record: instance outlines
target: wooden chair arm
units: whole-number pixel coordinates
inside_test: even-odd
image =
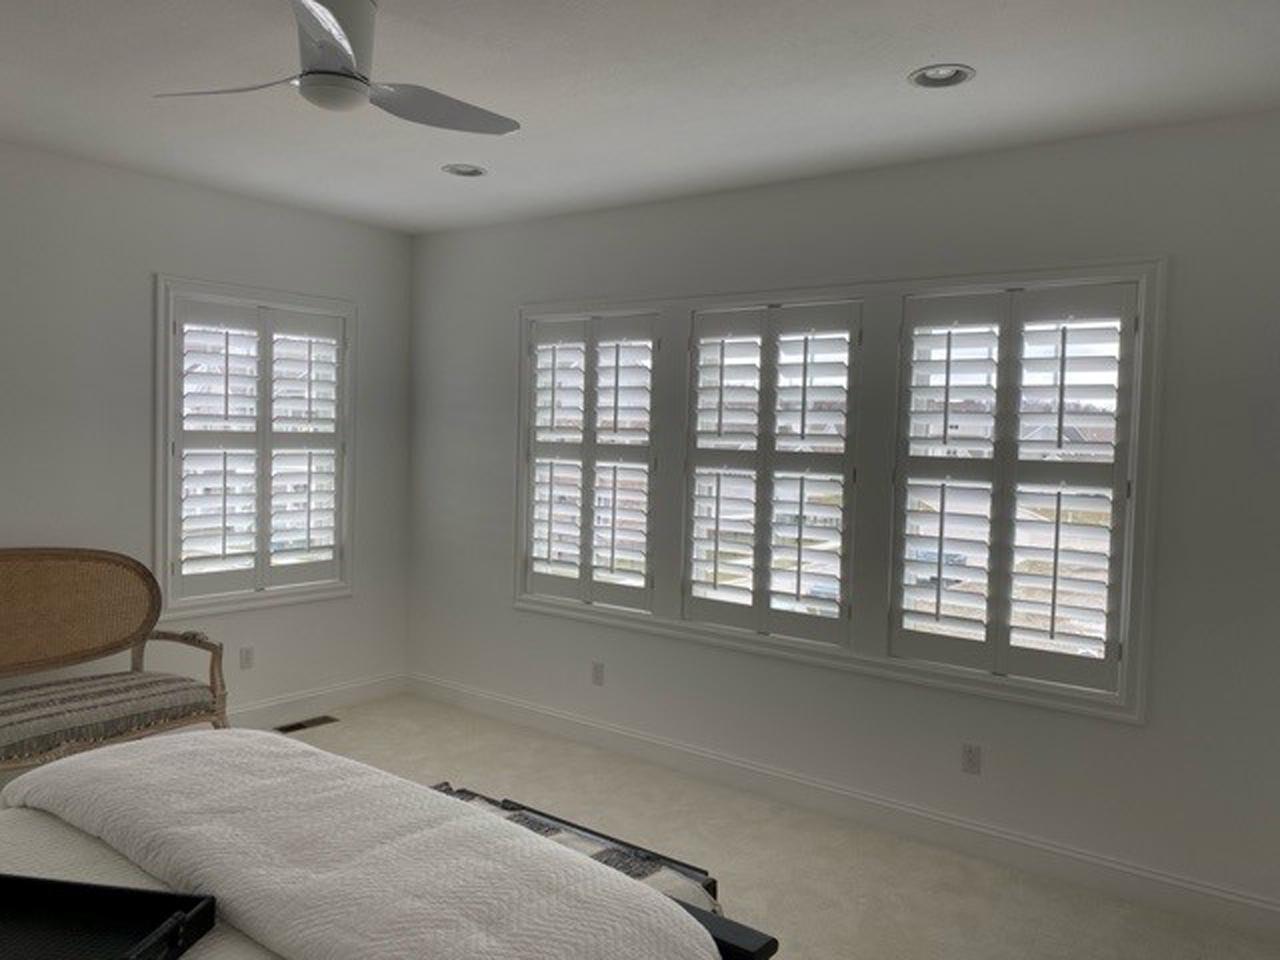
[[[161,640],[174,642],[204,650],[210,653],[210,687],[214,698],[215,708],[218,718],[213,725],[217,727],[224,727],[228,726],[226,714],[226,689],[222,666],[223,654],[223,646],[220,642],[212,640],[203,632],[195,631],[185,631],[181,632],[156,630],[132,648],[132,669],[136,672],[141,672],[144,667],[146,643],[150,640]]]

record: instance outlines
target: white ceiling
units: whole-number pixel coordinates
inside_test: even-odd
[[[287,0],[0,0],[0,137],[409,229],[421,230],[663,197],[1115,129],[1280,106],[1280,0],[380,0],[374,70],[379,79],[424,83],[522,120],[523,131],[497,140],[415,127],[370,108],[347,114],[324,113],[286,87],[235,97],[157,102],[154,91],[252,83],[286,75],[298,68],[294,25]],[[977,67],[977,80],[959,89],[927,92],[906,85],[905,74],[923,63],[955,60]],[[458,180],[438,172],[442,163],[479,162],[493,172],[483,180]]]

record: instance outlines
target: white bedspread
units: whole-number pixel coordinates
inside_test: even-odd
[[[102,840],[167,885],[178,890],[214,894],[226,921],[288,960],[715,960],[719,953],[703,928],[661,893],[523,828],[419,785],[275,734],[225,730],[157,737],[95,750],[48,764],[11,781],[0,796],[4,805],[41,809]]]

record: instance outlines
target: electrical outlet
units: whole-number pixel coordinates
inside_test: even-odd
[[[255,657],[255,649],[251,646],[244,646],[239,649],[239,666],[241,670],[248,670],[253,668]]]
[[[605,681],[604,678],[604,672],[605,666],[603,662],[597,661],[593,661],[591,671],[591,681],[594,686],[603,686]]]
[[[982,749],[980,745],[966,743],[962,744],[961,769],[963,773],[973,775],[980,775],[982,763]]]

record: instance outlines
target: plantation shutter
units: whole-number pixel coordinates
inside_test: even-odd
[[[345,321],[340,317],[273,309],[233,298],[178,297],[171,306],[175,369],[172,438],[171,590],[176,600],[269,590],[274,587],[335,581],[340,577],[341,499],[344,481],[343,365],[345,354]]]
[[[1010,444],[1010,533],[1006,542],[1008,646],[1002,661],[1007,673],[1102,689],[1116,687],[1120,657],[1120,629],[1127,601],[1124,573],[1128,538],[1131,454],[1136,386],[1135,332],[1138,290],[1132,282],[1067,286],[1017,292],[1012,298],[1012,313],[1020,345],[1015,437],[1016,452]]]
[[[266,581],[270,587],[338,578],[340,535],[338,524],[342,466],[341,371],[345,345],[341,318],[273,309],[263,309],[264,319],[270,332],[270,422],[264,438],[269,473],[264,497],[268,519]]]
[[[692,618],[769,632],[839,643],[846,631],[851,486],[852,356],[861,309],[856,302],[778,305],[701,312],[693,320],[693,426],[690,439],[690,516],[685,613]]]
[[[259,387],[263,361],[261,324],[257,309],[240,304],[180,298],[173,308],[174,355],[178,365],[175,380],[177,398],[171,455],[175,476],[171,527],[174,532],[171,579],[178,597],[253,589],[256,581],[259,483],[258,431],[264,406]]]
[[[894,655],[1103,689],[1115,686],[1119,613],[1123,603],[1122,558],[1126,524],[1136,288],[1133,284],[1091,284],[976,295],[909,297],[904,335],[904,412],[896,476],[898,531],[895,561]]]
[[[529,366],[532,395],[530,402],[526,587],[534,592],[635,608],[647,608],[650,590],[649,545],[653,361],[656,348],[652,315],[542,318],[531,326]]]

